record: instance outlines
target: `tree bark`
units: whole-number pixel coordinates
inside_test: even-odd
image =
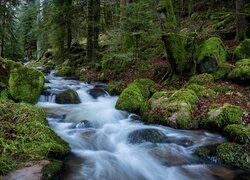
[[[99,42],[100,21],[100,0],[89,0],[88,3],[88,31],[87,38],[87,60],[90,61],[95,61],[98,57],[98,53],[99,45],[98,40]]]
[[[245,36],[247,25],[245,13],[245,0],[236,0],[236,38],[239,40],[241,40],[245,38]]]

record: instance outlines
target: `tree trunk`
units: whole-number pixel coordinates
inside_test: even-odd
[[[236,0],[236,38],[239,40],[241,40],[245,38],[245,36],[247,25],[245,13],[245,0]]]
[[[165,50],[167,54],[167,58],[169,62],[170,66],[171,69],[174,74],[180,74],[185,71],[186,67],[186,52],[181,38],[177,30],[177,24],[173,9],[172,0],[155,0],[157,7],[158,5],[157,11],[158,9],[158,20],[159,20],[162,33],[162,40],[164,44]]]
[[[93,61],[97,59],[98,57],[98,49],[99,45],[98,43],[99,39],[100,23],[100,0],[89,0],[88,3],[88,25],[87,44],[87,60],[89,61]]]

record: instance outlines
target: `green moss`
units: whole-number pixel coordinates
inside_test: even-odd
[[[76,91],[72,89],[68,89],[64,91],[59,93],[59,94],[56,95],[55,102],[59,104],[77,104],[81,103],[80,98]]]
[[[55,76],[67,76],[67,77],[72,75],[73,73],[73,69],[71,67],[67,66],[64,66],[58,70],[55,74]]]
[[[234,60],[237,61],[243,59],[250,58],[250,39],[245,39],[244,41],[239,44],[236,48],[234,52]]]
[[[234,64],[237,66],[250,66],[250,59],[243,59],[238,61]]]
[[[116,108],[121,110],[125,110],[131,112],[139,112],[139,111],[142,106],[147,100],[150,97],[151,93],[152,86],[155,84],[152,80],[146,79],[139,79],[141,80],[136,80],[132,83],[128,85],[128,86],[121,94],[116,104]]]
[[[103,57],[101,62],[102,70],[103,71],[111,71],[116,73],[120,72],[125,71],[128,69],[130,65],[134,64],[134,59],[135,61],[134,55],[133,53],[127,52],[128,53],[112,54],[113,55],[108,54]]]
[[[211,83],[215,82],[214,81],[214,79],[213,75],[207,73],[203,73],[203,74],[196,75],[191,77],[192,78],[188,81],[187,85],[192,84],[205,85]]]
[[[212,76],[213,74],[215,80],[218,81],[216,80],[221,80],[225,78],[228,73],[230,72],[231,68],[229,64],[227,63],[222,63],[218,68],[217,70],[212,73]]]
[[[43,167],[42,171],[43,173],[43,178],[47,180],[52,180],[58,177],[59,174],[62,169],[63,165],[63,162],[61,161],[53,161]]]
[[[68,144],[63,141],[49,126],[46,119],[46,116],[43,110],[26,103],[20,103],[16,104],[11,101],[2,101],[0,104],[0,116],[4,118],[0,123],[0,130],[1,134],[0,141],[0,154],[1,158],[0,165],[0,174],[4,174],[14,169],[22,162],[37,161],[47,159],[60,159],[64,157],[70,150]]]
[[[219,86],[215,86],[210,89],[212,89],[216,92],[221,92],[226,93],[232,91],[234,88],[231,86],[223,86],[217,85]]]
[[[236,62],[236,66],[235,69],[234,69],[228,74],[227,78],[233,81],[238,82],[248,82],[250,79],[250,59],[243,59],[241,60],[240,60]]]
[[[155,123],[159,124],[166,125],[176,128],[189,129],[196,128],[197,126],[196,122],[192,121],[192,110],[197,102],[198,101],[198,97],[196,95],[194,91],[187,89],[182,89],[178,91],[172,90],[174,91],[168,91],[156,92],[144,105],[141,110],[141,113],[144,121],[148,123]]]
[[[23,66],[17,69],[13,69],[10,74],[9,83],[10,93],[13,98],[18,101],[21,102],[36,103],[37,100],[43,88],[44,83],[45,81],[44,77],[42,73],[34,69],[25,67],[26,66]]]
[[[202,158],[202,159],[209,160],[209,159],[211,156],[215,156],[216,154],[216,149],[218,145],[219,144],[214,144],[216,145],[211,145],[199,147],[197,149],[196,148],[194,153],[198,156]]]
[[[226,48],[225,47],[221,39],[216,37],[211,37],[202,44],[198,49],[195,54],[195,56],[197,67],[197,71],[201,73],[211,73],[216,71],[221,65],[222,64],[226,62],[227,54]]]
[[[211,89],[205,87],[200,85],[195,84],[191,84],[189,85],[185,88],[193,90],[196,94],[198,97],[202,97],[211,98],[215,97],[216,93],[216,92]]]
[[[243,111],[240,107],[225,103],[222,107],[216,108],[217,107],[211,108],[209,108],[208,115],[206,119],[201,120],[200,125],[202,128],[214,130],[220,130],[224,128],[226,126],[230,124],[240,124],[242,123]]]
[[[107,88],[108,92],[112,95],[117,95],[121,93],[124,89],[125,83],[124,81],[111,81],[110,83],[109,81]]]
[[[245,147],[238,144],[225,142],[217,147],[217,154],[220,161],[224,163],[229,165],[234,166],[245,169],[250,170],[250,162],[248,162],[249,154],[250,156],[250,151],[248,147],[247,146]]]
[[[231,140],[235,142],[245,144],[249,144],[250,142],[250,126],[244,126],[240,124],[234,124],[226,126],[223,130],[223,134]]]

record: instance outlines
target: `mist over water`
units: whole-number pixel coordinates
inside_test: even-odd
[[[226,140],[221,136],[204,131],[195,131],[179,130],[157,125],[145,125],[131,114],[115,109],[115,104],[118,98],[107,95],[96,98],[93,97],[87,92],[96,86],[73,80],[66,80],[54,77],[53,73],[47,76],[49,83],[45,83],[48,89],[40,98],[38,105],[46,110],[50,126],[54,129],[57,134],[70,144],[72,151],[71,155],[66,160],[66,170],[61,179],[111,180],[144,180],[203,179],[234,179],[236,170],[210,162],[206,162],[200,159],[193,154],[195,150],[198,146],[216,144]],[[56,94],[68,88],[76,90],[81,100],[81,104],[55,104],[55,98]],[[148,136],[151,132],[153,137]]]

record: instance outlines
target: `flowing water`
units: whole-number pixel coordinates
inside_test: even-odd
[[[95,98],[88,93],[90,89],[97,87],[101,88],[105,85],[99,84],[87,84],[82,82],[71,80],[65,80],[62,78],[55,78],[52,73],[46,77],[49,81],[46,85],[49,89],[41,95],[38,105],[46,110],[50,126],[54,129],[57,134],[70,144],[72,151],[71,155],[66,158],[66,170],[62,176],[62,179],[111,180],[150,180],[213,179],[233,179],[239,176],[240,171],[217,164],[215,161],[203,161],[194,155],[194,151],[198,146],[216,144],[226,140],[221,136],[204,131],[196,131],[178,130],[167,127],[156,125],[145,125],[140,121],[138,116],[115,109],[115,104],[118,98],[104,93],[103,96]],[[81,104],[59,104],[55,103],[55,95],[68,88],[76,90],[81,100]]]

